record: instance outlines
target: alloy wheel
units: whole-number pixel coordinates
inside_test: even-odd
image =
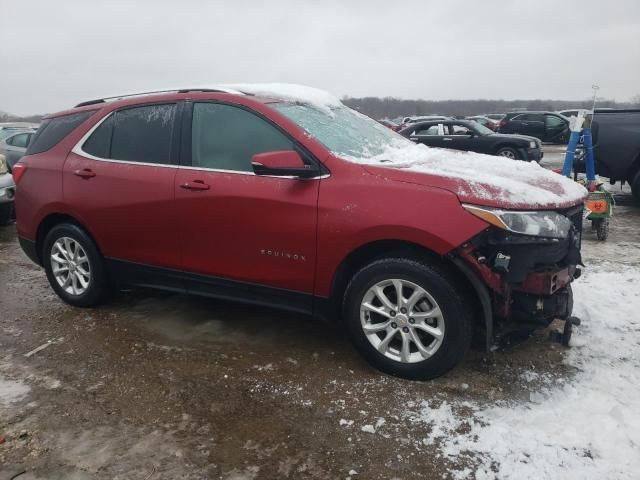
[[[50,258],[53,275],[60,287],[68,294],[77,296],[83,294],[89,287],[91,280],[91,268],[88,256],[82,246],[75,240],[69,237],[61,237],[55,241],[51,249]]]
[[[509,150],[504,150],[499,153],[499,156],[502,156],[507,158],[514,159],[516,158],[513,152]]]
[[[426,360],[433,356],[441,346],[445,335],[445,324],[443,314],[435,299],[424,289],[415,283],[400,279],[389,279],[378,282],[368,289],[361,302],[360,311],[361,326],[367,338],[374,348],[386,357],[402,363],[414,363]]]

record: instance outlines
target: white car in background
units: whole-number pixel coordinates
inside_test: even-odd
[[[12,221],[14,212],[14,206],[15,186],[12,175],[8,172],[4,155],[0,154],[0,225],[6,225]]]

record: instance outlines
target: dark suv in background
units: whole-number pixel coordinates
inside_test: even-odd
[[[569,126],[569,119],[557,113],[541,111],[508,112],[500,122],[498,130],[500,133],[529,135],[537,138],[545,142],[562,144],[567,143],[570,135]]]

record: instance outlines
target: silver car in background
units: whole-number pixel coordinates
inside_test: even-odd
[[[0,152],[0,225],[6,225],[12,221],[14,212],[14,206],[15,186],[12,175],[8,171],[4,157]]]
[[[31,128],[27,129],[18,129],[10,131],[10,133],[3,138],[0,138],[0,155],[4,156],[8,172],[11,173],[13,167],[24,155],[36,131],[36,129]]]

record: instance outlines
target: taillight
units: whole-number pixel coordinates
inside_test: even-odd
[[[13,166],[12,173],[13,179],[15,184],[18,185],[18,184],[26,171],[27,168],[25,164],[18,162]]]

